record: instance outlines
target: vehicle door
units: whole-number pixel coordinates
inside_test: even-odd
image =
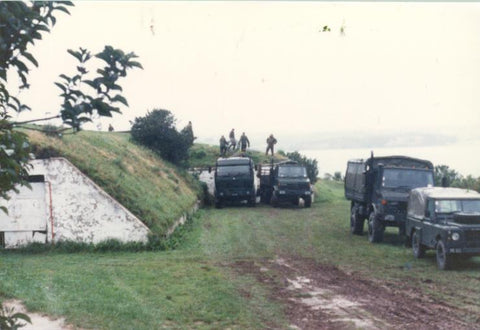
[[[428,199],[426,205],[425,215],[423,219],[422,232],[421,239],[423,244],[431,248],[434,248],[436,242],[435,238],[438,230],[437,230],[435,214],[435,201],[432,199]]]

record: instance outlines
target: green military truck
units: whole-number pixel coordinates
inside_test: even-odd
[[[261,202],[268,203],[275,207],[282,203],[289,204],[299,205],[300,198],[303,199],[305,207],[311,207],[313,195],[311,184],[305,166],[301,165],[291,160],[278,163],[262,164],[258,166],[257,175],[259,179],[259,187],[256,194],[260,197]]]
[[[372,152],[371,157],[365,160],[361,159],[348,161],[345,177],[345,197],[351,201],[350,226],[352,234],[363,235],[364,221],[368,220],[368,237],[370,242],[374,243],[383,241],[384,231],[387,226],[399,227],[399,234],[404,234],[408,195],[411,189],[419,187],[433,186],[434,182],[433,164],[429,161],[403,156],[374,157]]]
[[[456,188],[431,187],[433,188],[418,188],[411,191],[408,202],[408,210],[406,222],[406,232],[415,258],[423,258],[427,249],[435,249],[438,268],[442,270],[451,268],[455,259],[480,255],[480,194],[474,191]]]
[[[214,188],[215,205],[218,209],[222,207],[227,203],[246,201],[249,206],[256,206],[255,181],[254,164],[251,158],[247,157],[231,157],[229,158],[218,158],[215,165]]]

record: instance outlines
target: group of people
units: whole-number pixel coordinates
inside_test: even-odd
[[[225,156],[227,152],[231,149],[234,151],[238,149],[242,152],[246,151],[247,147],[250,148],[250,142],[244,131],[237,142],[235,135],[235,130],[233,127],[229,134],[229,142],[223,134],[220,139],[220,155]],[[274,153],[274,146],[277,142],[276,138],[271,134],[266,141],[267,143],[266,156],[270,150],[272,157]]]

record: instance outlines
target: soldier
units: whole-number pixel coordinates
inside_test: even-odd
[[[114,131],[114,129],[112,125],[110,124],[109,123],[108,131],[110,132]]]
[[[268,151],[271,150],[271,154],[273,157],[274,151],[274,146],[277,142],[277,141],[274,137],[272,133],[267,139],[266,142],[267,144],[266,155],[268,155]]]
[[[230,144],[228,148],[229,150],[231,147],[234,151],[236,148],[236,142],[234,129],[233,127],[229,134]]]
[[[239,144],[241,148],[241,151],[244,152],[246,151],[247,146],[250,147],[250,143],[247,136],[246,137],[245,132],[243,132],[239,140]]]
[[[227,141],[223,135],[222,135],[219,142],[220,142],[220,155],[223,156],[226,154],[227,149],[227,145],[228,145]]]
[[[187,126],[182,129],[181,134],[187,139],[189,146],[192,146],[196,138],[194,135],[191,121],[189,121],[187,125]]]

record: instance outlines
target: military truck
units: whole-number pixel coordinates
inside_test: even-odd
[[[251,158],[247,157],[231,157],[229,158],[218,158],[215,165],[215,170],[214,181],[215,185],[214,189],[215,205],[218,208],[223,207],[226,203],[246,201],[249,206],[256,206],[254,164]]]
[[[415,259],[424,257],[427,249],[434,249],[436,253],[436,260],[438,268],[442,270],[449,269],[454,265],[455,259],[466,258],[480,254],[480,194],[474,191],[456,188],[431,187],[433,188],[418,188],[412,190],[409,197],[406,224],[406,231]]]
[[[294,161],[290,160],[278,163],[262,164],[258,166],[257,173],[259,180],[259,187],[256,194],[260,196],[261,202],[270,203],[275,207],[282,203],[290,203],[298,206],[300,198],[303,199],[305,207],[310,207],[312,202],[313,195],[310,181],[305,166],[301,165]]]
[[[386,226],[398,227],[401,235],[405,234],[405,224],[408,194],[412,188],[434,186],[434,180],[433,166],[430,161],[401,156],[374,157],[372,152],[371,157],[365,160],[352,160],[348,161],[345,177],[345,197],[351,201],[350,225],[351,233],[359,235],[363,234],[364,222],[368,221],[368,238],[371,243],[382,242]]]

